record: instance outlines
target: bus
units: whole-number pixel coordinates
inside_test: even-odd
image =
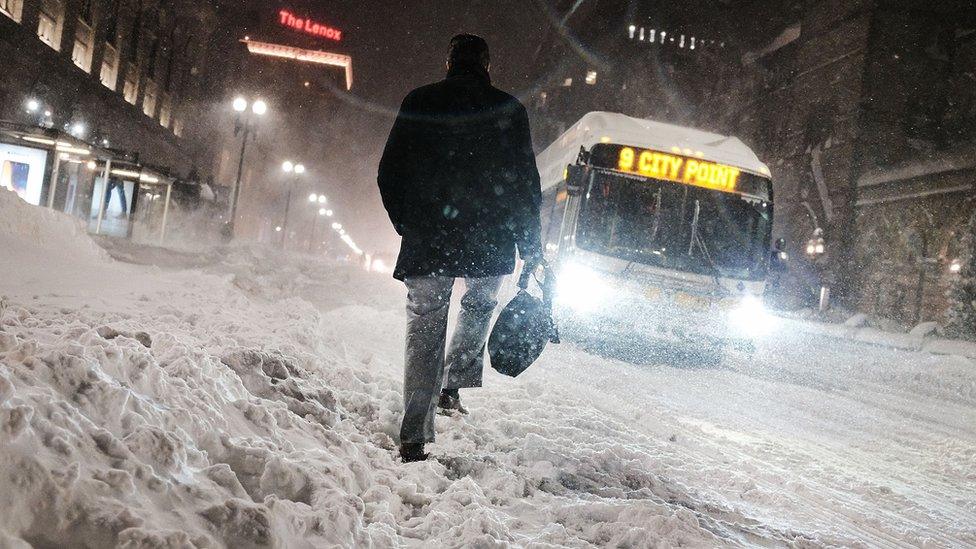
[[[720,357],[729,346],[749,350],[774,327],[774,318],[762,304],[770,262],[779,256],[771,242],[773,222],[773,191],[769,168],[739,139],[699,130],[607,112],[590,112],[536,157],[543,188],[542,227],[546,256],[556,273],[554,313],[562,333],[605,342],[631,343],[663,340],[689,344],[700,350],[717,351]]]

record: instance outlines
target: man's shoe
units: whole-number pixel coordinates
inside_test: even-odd
[[[461,404],[459,396],[456,398],[441,392],[438,403],[438,407],[442,410],[444,414],[449,415],[455,412],[459,413],[466,416],[468,413],[467,409]]]
[[[402,443],[400,449],[400,455],[402,462],[407,463],[427,460],[430,454],[424,452],[424,443]]]

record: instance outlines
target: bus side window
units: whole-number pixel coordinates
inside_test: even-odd
[[[566,190],[565,181],[545,191],[542,197],[542,203],[540,208],[541,224],[543,232],[543,245],[548,250],[558,245],[559,233],[565,211],[568,195]]]

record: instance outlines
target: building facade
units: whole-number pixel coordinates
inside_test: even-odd
[[[88,220],[92,231],[128,237],[152,232],[165,223],[173,183],[180,181],[203,182],[217,148],[208,137],[207,112],[224,79],[224,66],[206,54],[216,39],[218,7],[212,3],[150,0],[4,0],[0,2],[0,142],[4,165],[0,169],[0,182],[32,203],[52,207]]]
[[[194,139],[190,128],[200,102],[208,99],[203,94],[210,84],[200,80],[211,75],[206,49],[216,26],[216,9],[207,2],[163,2],[156,0],[2,0],[0,10],[0,118],[61,129],[100,146],[117,147],[184,174],[210,151]]]

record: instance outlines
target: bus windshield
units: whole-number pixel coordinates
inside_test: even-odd
[[[689,272],[741,279],[758,280],[763,278],[767,269],[772,223],[772,203],[748,196],[665,181],[597,170],[584,198],[576,244],[586,250],[642,263]]]

